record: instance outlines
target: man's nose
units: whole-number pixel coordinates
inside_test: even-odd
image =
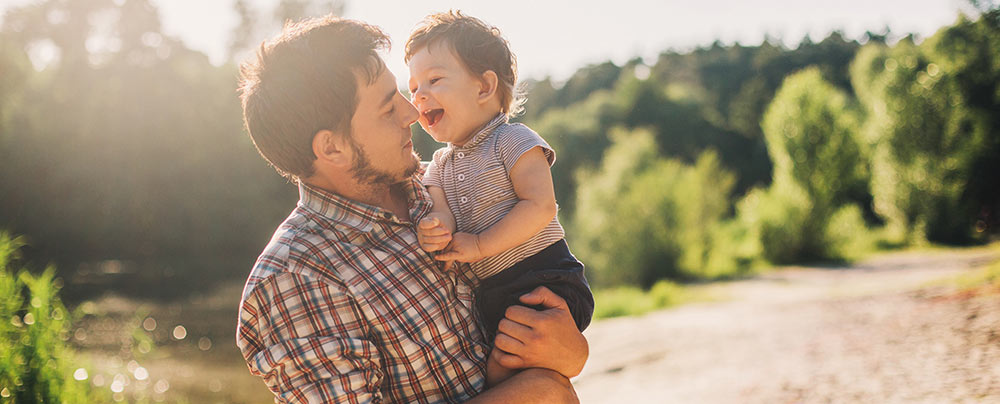
[[[405,122],[405,126],[409,127],[410,126],[417,121],[419,117],[419,113],[412,103],[406,102],[401,115]]]

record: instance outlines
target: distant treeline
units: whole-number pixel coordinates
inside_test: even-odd
[[[587,260],[598,284],[630,283],[650,286],[657,279],[716,278],[741,274],[761,263],[850,257],[843,253],[859,247],[844,240],[872,240],[892,244],[925,242],[970,243],[983,241],[997,225],[1000,140],[1000,41],[996,11],[984,10],[982,15],[964,18],[922,42],[906,37],[894,42],[874,33],[855,41],[836,33],[817,43],[805,40],[793,50],[767,42],[757,46],[715,44],[686,53],[665,52],[650,66],[637,59],[620,67],[610,62],[581,69],[564,83],[530,82],[525,121],[557,148],[558,160],[553,169],[559,202],[575,251]],[[161,32],[157,10],[146,0],[46,0],[8,11],[0,31],[0,228],[27,236],[29,259],[58,264],[69,294],[111,288],[169,297],[220,281],[240,279],[296,200],[295,189],[264,163],[243,131],[236,91],[236,63],[213,66],[206,57]],[[235,32],[232,55],[240,54],[254,33],[246,2],[236,2],[244,23]],[[414,141],[423,157],[439,146],[417,127]],[[282,1],[289,16],[313,10],[300,2]]]

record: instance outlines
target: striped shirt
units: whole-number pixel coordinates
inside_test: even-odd
[[[324,191],[299,184],[300,201],[289,217],[282,223],[252,269],[240,304],[237,337],[238,345],[252,373],[263,378],[278,402],[339,403],[429,403],[466,401],[485,388],[485,361],[489,346],[483,343],[472,309],[474,277],[437,270],[434,258],[419,247],[412,222],[381,208],[355,202]],[[405,185],[408,196],[410,217],[420,217],[431,209],[429,196],[415,176]]]
[[[500,221],[519,201],[509,175],[511,169],[522,155],[535,147],[541,147],[551,167],[555,160],[555,152],[537,133],[522,124],[508,124],[506,114],[500,114],[478,131],[464,146],[448,145],[436,151],[423,179],[424,185],[443,188],[450,209],[456,220],[458,232],[479,234]],[[471,269],[480,280],[487,278],[540,251],[565,237],[563,228],[554,216],[546,227],[523,243],[498,254],[470,264]]]

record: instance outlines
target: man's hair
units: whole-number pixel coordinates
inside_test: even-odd
[[[452,10],[446,13],[438,13],[427,16],[411,34],[405,46],[405,55],[404,59],[407,63],[420,50],[438,43],[446,44],[451,48],[470,73],[478,77],[488,70],[492,70],[497,74],[499,83],[497,90],[500,102],[501,111],[512,117],[521,112],[524,101],[523,95],[517,86],[517,68],[516,57],[510,50],[508,42],[503,37],[499,29],[471,16],[464,15],[459,11]]]
[[[327,16],[287,24],[278,37],[261,45],[255,59],[241,65],[239,89],[246,129],[260,154],[282,175],[294,181],[311,176],[314,172],[315,155],[312,149],[312,140],[319,130],[339,131],[350,136],[350,123],[357,106],[357,88],[362,79],[370,86],[386,67],[376,51],[390,47],[389,38],[377,27],[356,21]]]

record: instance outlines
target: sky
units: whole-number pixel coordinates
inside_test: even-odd
[[[967,7],[965,0],[730,0],[702,1],[658,0],[616,0],[612,1],[566,0],[445,1],[441,0],[346,0],[345,17],[357,19],[380,26],[393,39],[393,48],[386,58],[389,67],[402,83],[408,74],[402,59],[403,46],[410,31],[426,14],[456,8],[502,29],[518,59],[521,77],[538,79],[550,76],[559,81],[567,78],[580,67],[610,60],[620,64],[634,57],[643,57],[651,63],[659,53],[668,49],[683,51],[710,44],[717,39],[727,44],[757,45],[766,37],[779,38],[788,46],[796,46],[806,34],[818,42],[834,30],[842,30],[848,38],[860,38],[866,30],[879,32],[888,27],[895,33],[914,33],[926,38],[943,26],[953,23],[961,10]],[[215,64],[223,63],[230,32],[238,21],[232,9],[235,0],[151,0],[159,8],[165,33],[182,39],[189,47],[205,52]],[[279,0],[250,0],[263,13],[268,13]],[[0,0],[0,9],[28,2],[32,0]]]

